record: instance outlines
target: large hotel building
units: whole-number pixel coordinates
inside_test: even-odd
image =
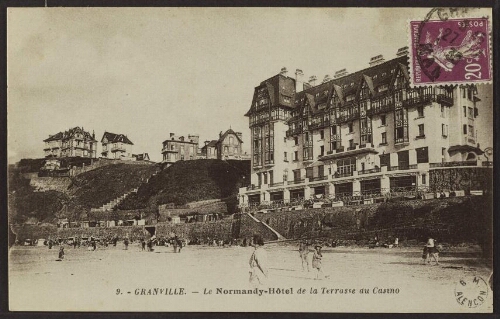
[[[332,80],[326,77],[321,84],[315,85],[315,77],[311,77],[309,83],[302,81],[303,73],[298,69],[293,77],[288,76],[285,68],[278,74],[260,83],[255,89],[251,107],[246,114],[251,132],[251,186],[239,189],[240,208],[276,201],[286,201],[326,197],[340,199],[356,195],[371,197],[382,196],[386,193],[400,189],[429,188],[429,171],[440,167],[475,165],[479,155],[483,153],[477,146],[475,119],[478,115],[478,99],[476,86],[423,87],[411,88],[409,84],[408,48],[400,48],[395,59],[385,61],[381,55],[372,58],[368,68],[349,75],[345,69],[337,72]]]

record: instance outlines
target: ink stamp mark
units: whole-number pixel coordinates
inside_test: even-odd
[[[489,20],[485,18],[465,18],[461,19],[410,21],[410,45],[411,80],[414,85],[441,85],[467,83],[484,83],[492,81],[489,27]]]
[[[484,303],[488,296],[488,286],[485,280],[479,276],[475,276],[470,278],[462,279],[456,283],[454,295],[455,295],[455,301],[462,306],[469,308],[476,308],[480,306]]]

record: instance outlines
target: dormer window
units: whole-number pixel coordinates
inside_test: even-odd
[[[355,98],[355,94],[351,94],[346,96],[346,101],[349,102],[354,100]]]
[[[384,85],[380,85],[378,88],[378,92],[384,92],[388,90],[388,84],[382,84]]]

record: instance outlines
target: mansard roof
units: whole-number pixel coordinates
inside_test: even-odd
[[[107,139],[107,143],[117,143],[119,142],[127,144],[134,145],[126,135],[122,134],[117,134],[105,131],[101,140],[101,144],[103,142],[105,138]]]
[[[285,76],[281,74],[278,74],[260,83],[260,85],[255,88],[254,95],[252,100],[252,104],[249,110],[246,115],[250,114],[251,112],[255,110],[255,104],[257,97],[257,92],[259,89],[266,88],[267,94],[269,98],[270,104],[272,107],[279,106],[289,107],[294,107],[293,98],[295,94],[295,79]]]
[[[287,106],[293,108],[299,108],[305,106],[306,100],[310,106],[312,112],[317,111],[318,106],[327,102],[335,92],[343,104],[347,95],[358,95],[362,87],[362,83],[366,83],[373,97],[375,97],[380,94],[377,89],[383,85],[391,86],[397,74],[401,71],[406,79],[409,79],[407,56],[402,56],[362,70],[320,84],[306,89],[300,92],[295,92],[295,79],[279,74],[268,79],[262,82],[255,90],[251,108],[245,115],[247,116],[255,110],[255,105],[257,97],[257,90],[266,87],[268,92],[271,106]],[[288,104],[284,102],[283,96],[289,97],[291,102]]]
[[[97,142],[97,140],[95,140],[95,134],[91,134],[83,129],[83,126],[82,128],[78,127],[74,127],[64,132],[60,132],[54,135],[49,136],[49,138],[45,139],[44,142],[47,142],[55,140],[63,140],[68,139],[73,137],[78,133],[82,134],[85,139],[90,141]]]

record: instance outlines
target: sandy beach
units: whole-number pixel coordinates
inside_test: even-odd
[[[480,259],[477,247],[451,248],[442,252],[439,265],[423,265],[421,258],[421,251],[418,247],[412,248],[375,249],[338,247],[334,248],[325,247],[323,251],[323,271],[328,278],[315,281],[313,272],[302,271],[297,245],[266,245],[269,262],[269,279],[267,284],[257,288],[262,290],[261,294],[245,293],[253,288],[248,281],[248,261],[253,247],[226,247],[188,246],[175,255],[172,247],[155,247],[155,252],[143,252],[138,244],[133,243],[125,251],[122,243],[115,247],[99,248],[95,251],[89,251],[84,247],[75,249],[67,245],[65,260],[56,262],[58,248],[13,246],[9,254],[9,293],[10,309],[16,311],[240,311],[342,312],[492,312],[492,292],[489,288],[482,301],[476,305],[460,304],[454,294],[461,280],[468,283],[479,277],[487,283],[492,270]],[[466,294],[472,296],[481,293],[469,284]]]

